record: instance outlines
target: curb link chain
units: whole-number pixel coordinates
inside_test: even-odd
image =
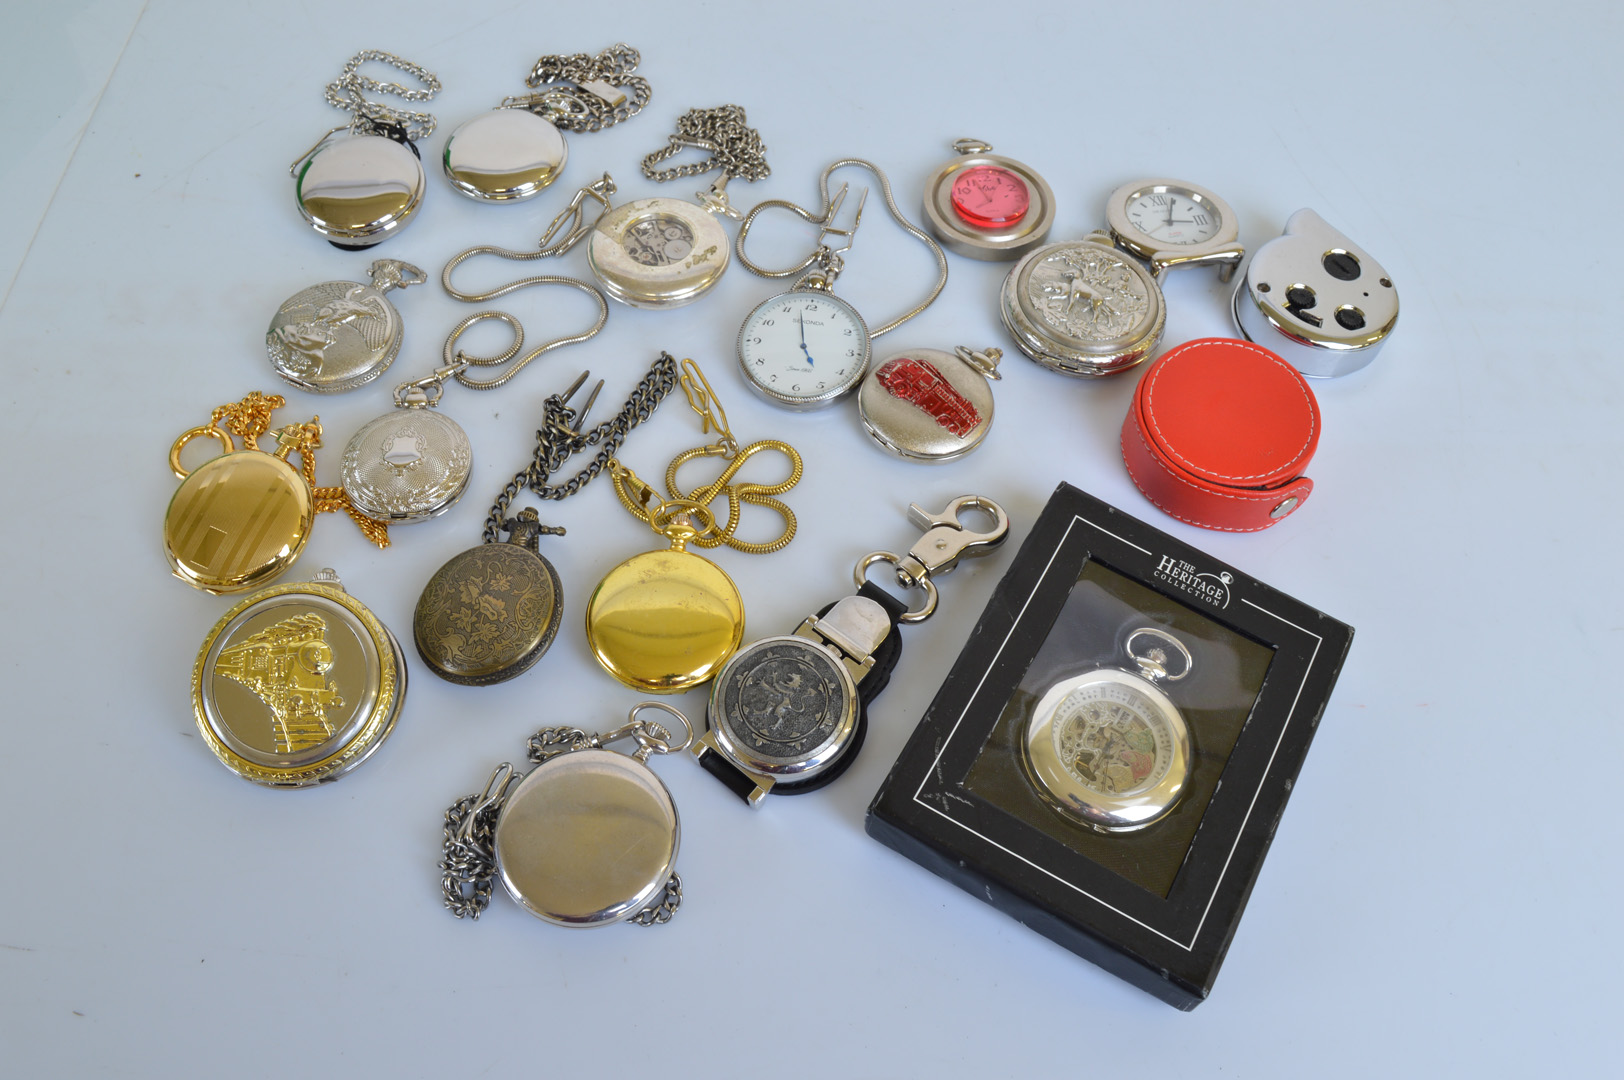
[[[383,50],[364,50],[354,55],[345,65],[340,76],[325,87],[325,98],[329,104],[352,113],[351,131],[363,131],[390,126],[401,128],[407,140],[414,142],[432,135],[438,122],[431,113],[403,110],[365,99],[365,91],[389,95],[413,102],[429,101],[440,91],[441,83],[437,76],[421,66]],[[382,82],[360,74],[358,69],[367,62],[382,63],[396,68],[420,82],[423,89],[413,89],[395,82]]]
[[[641,61],[638,50],[624,43],[617,43],[593,57],[583,53],[567,55],[546,55],[538,58],[526,80],[528,87],[537,88],[560,81],[573,82],[575,87],[556,87],[541,93],[506,99],[503,105],[525,107],[537,112],[557,127],[576,132],[595,132],[619,123],[639,113],[651,99],[651,85],[643,77],[633,74]],[[613,104],[582,85],[596,81],[628,91],[618,104]]]

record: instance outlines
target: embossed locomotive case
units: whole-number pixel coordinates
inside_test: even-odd
[[[1206,998],[1213,984],[1349,646],[1353,629],[1064,483],[1058,488],[985,610],[965,648],[869,808],[865,827],[871,835],[1050,938],[1172,1005],[1189,1010]],[[1142,824],[1103,815],[1123,808],[1139,793],[1157,800]],[[1173,736],[1187,732],[1188,745],[1172,756]]]

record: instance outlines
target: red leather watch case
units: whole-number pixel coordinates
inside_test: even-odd
[[[1152,503],[1175,518],[1202,527],[1236,533],[1266,529],[1300,508],[1314,486],[1303,474],[1317,447],[1322,422],[1317,402],[1304,376],[1274,353],[1251,342],[1213,338],[1190,341],[1167,352],[1146,371],[1135,391],[1120,437],[1123,457],[1131,478]]]

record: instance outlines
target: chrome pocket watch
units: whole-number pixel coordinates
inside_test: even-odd
[[[1351,374],[1370,363],[1392,332],[1400,312],[1397,291],[1381,264],[1310,209],[1301,209],[1288,218],[1284,234],[1259,247],[1232,297],[1232,317],[1243,336],[1273,351],[1307,376],[1329,378]]]
[[[1123,648],[1138,670],[1101,668],[1058,681],[1042,695],[1028,720],[1022,741],[1024,761],[1043,799],[1072,819],[1102,833],[1125,833],[1146,827],[1168,815],[1188,784],[1192,761],[1190,733],[1181,712],[1160,686],[1186,678],[1194,664],[1189,651],[1177,637],[1160,629],[1144,626],[1129,633]],[[1182,666],[1170,671],[1167,645],[1182,658]],[[1159,643],[1136,654],[1134,644],[1144,637]]]
[[[993,420],[993,396],[988,379],[1001,379],[996,367],[1003,353],[995,347],[978,352],[959,345],[952,354],[932,349],[914,349],[881,360],[864,378],[857,397],[863,427],[880,447],[904,459],[929,463],[954,461],[980,446]]]
[[[932,234],[951,252],[987,262],[1019,258],[1046,240],[1054,219],[1054,196],[1048,184],[1037,172],[1019,161],[991,154],[992,146],[972,139],[961,139],[952,144],[959,157],[942,165],[926,182],[924,202],[925,221]]]
[[[274,585],[240,601],[213,626],[198,655],[192,678],[193,709],[200,733],[217,758],[240,777],[272,787],[306,787],[336,779],[368,758],[393,729],[405,698],[407,671],[398,641],[365,606],[348,594],[332,570],[322,570],[311,583]]]
[[[743,319],[737,341],[737,360],[750,390],[771,403],[799,411],[822,408],[856,389],[869,368],[873,340],[924,311],[939,295],[947,280],[947,262],[939,246],[900,213],[885,174],[874,164],[858,159],[843,159],[826,168],[818,181],[824,206],[818,215],[786,200],[767,200],[752,208],[741,225],[735,247],[742,265],[760,277],[784,278],[805,272],[790,290],[762,301]],[[927,297],[906,314],[872,331],[856,309],[831,291],[861,221],[867,190],[863,191],[850,226],[836,225],[848,188],[844,185],[830,198],[829,177],[836,169],[853,164],[873,172],[881,185],[888,211],[901,227],[928,247],[937,263],[938,279]],[[820,229],[812,252],[798,264],[778,271],[753,264],[744,251],[750,228],[762,211],[784,208]],[[838,248],[825,243],[832,238],[842,241]]]
[[[519,472],[498,496],[487,517],[481,543],[451,558],[431,577],[420,596],[414,613],[413,634],[418,653],[430,671],[449,681],[465,685],[488,685],[514,678],[531,668],[548,649],[556,633],[562,613],[562,592],[556,569],[539,553],[538,536],[564,534],[563,528],[542,525],[535,510],[527,508],[511,519],[506,514],[514,498],[527,488],[540,498],[558,500],[577,492],[601,471],[632,428],[649,416],[677,382],[675,360],[662,354],[614,419],[584,430],[579,426],[597,396],[596,388],[578,413],[568,403],[587,377],[584,373],[567,392],[547,398],[532,465]],[[551,473],[576,453],[602,445],[601,453],[576,475],[558,484],[550,484]],[[506,542],[497,542],[501,530],[509,534]]]
[[[1081,240],[1050,244],[1032,251],[1012,268],[1002,287],[1000,310],[1005,325],[1024,354],[1059,374],[1088,377],[1115,374],[1146,360],[1162,337],[1166,314],[1162,292],[1152,275],[1134,260],[1115,248],[1108,233],[1096,232]]]
[[[1169,269],[1191,266],[1220,266],[1220,281],[1228,282],[1244,255],[1244,248],[1238,241],[1238,221],[1227,203],[1208,189],[1182,181],[1163,179],[1145,179],[1122,185],[1108,198],[1106,216],[1112,238],[1120,247],[1147,263],[1157,277]]]
[[[625,725],[598,736],[570,726],[541,729],[529,739],[528,756],[536,767],[521,777],[508,762],[497,767],[483,792],[463,798],[446,810],[441,868],[444,902],[456,917],[476,919],[488,907],[495,878],[521,907],[546,922],[569,928],[594,928],[627,921],[644,926],[668,923],[682,902],[682,881],[674,870],[680,842],[680,820],[669,790],[647,764],[650,755],[678,752],[690,745],[691,731],[683,713],[663,703],[642,702],[632,708]],[[682,722],[682,741],[676,743],[666,728],[638,715],[652,708]],[[603,748],[629,736],[639,747],[630,755]]]
[[[549,87],[536,93],[504,99],[500,107],[460,125],[447,137],[442,156],[443,172],[457,191],[478,201],[496,202],[526,200],[540,193],[558,177],[567,161],[567,144],[560,129],[579,133],[597,131],[637,115],[652,97],[648,81],[634,73],[641,59],[637,50],[621,42],[593,57],[585,54],[541,56],[525,81],[533,89]]]
[[[432,114],[399,110],[365,99],[365,91],[393,95],[412,102],[432,100],[442,85],[428,70],[387,52],[366,49],[350,59],[339,78],[324,89],[329,104],[352,113],[350,123],[333,128],[291,166],[297,205],[306,222],[337,247],[348,249],[367,248],[397,233],[415,214],[426,187],[416,141],[432,135],[436,122]],[[420,81],[423,89],[412,89],[393,82],[382,83],[359,74],[359,67],[370,61],[391,65]]]
[[[927,620],[937,608],[938,594],[932,578],[949,572],[960,558],[986,555],[1007,537],[1008,518],[1000,506],[984,496],[960,496],[937,515],[911,504],[909,520],[927,530],[905,556],[876,551],[859,561],[853,575],[859,591],[807,618],[793,634],[760,639],[735,652],[714,681],[708,708],[708,730],[692,747],[699,764],[753,808],[767,795],[811,792],[832,782],[850,766],[866,735],[867,707],[888,682],[902,651],[898,626]],[[879,561],[893,564],[900,585],[925,591],[922,607],[911,610],[867,581],[868,567]],[[960,515],[968,509],[979,509],[994,518],[991,530],[975,531],[964,526]]]
[[[271,581],[293,564],[307,543],[316,513],[344,510],[380,548],[388,545],[387,525],[360,514],[341,488],[316,488],[314,450],[321,445],[322,429],[316,417],[306,424],[290,424],[273,433],[278,445],[274,453],[259,449],[258,439],[270,431],[271,412],[285,404],[283,397],[252,392],[241,401],[214,409],[210,423],[186,431],[172,444],[168,460],[172,471],[182,482],[170,500],[163,526],[166,557],[174,575],[193,586],[215,594],[239,592]],[[186,445],[201,436],[216,439],[224,452],[190,471],[181,464],[180,456]],[[303,468],[296,468],[286,459],[298,452]],[[242,440],[240,449],[232,436]]]
[[[385,293],[425,282],[424,271],[400,260],[380,259],[369,266],[371,285],[348,281],[327,281],[299,291],[280,306],[265,335],[272,368],[287,382],[314,393],[337,393],[363,386],[382,374],[397,356],[403,339],[402,318]]]
[[[396,524],[415,523],[446,512],[461,498],[472,473],[472,447],[462,426],[436,409],[443,391],[443,382],[458,373],[465,365],[443,367],[427,378],[395,388],[395,408],[362,426],[345,446],[341,467],[342,486],[352,501],[366,516]]]

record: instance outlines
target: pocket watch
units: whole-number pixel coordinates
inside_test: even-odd
[[[719,281],[730,261],[730,241],[714,215],[739,216],[727,199],[726,186],[736,176],[752,182],[770,175],[759,133],[747,125],[745,110],[734,104],[715,108],[690,110],[679,119],[677,133],[669,137],[668,146],[646,155],[641,164],[645,177],[659,183],[721,169],[721,174],[707,191],[698,192],[698,203],[664,197],[633,200],[601,214],[591,232],[587,247],[588,265],[609,297],[633,307],[659,309],[680,307],[699,299]],[[660,169],[657,165],[689,147],[709,151],[707,160]]]
[[[457,191],[478,201],[496,202],[526,200],[540,193],[559,176],[567,159],[567,145],[560,129],[579,133],[597,131],[637,115],[652,97],[648,81],[634,73],[641,59],[637,50],[621,42],[593,57],[585,54],[541,56],[525,81],[533,89],[549,87],[536,93],[504,99],[500,107],[459,125],[446,140],[442,156],[443,172]]]
[[[767,554],[781,549],[793,539],[797,525],[793,511],[776,497],[798,484],[803,472],[802,458],[790,444],[770,438],[741,447],[731,432],[723,409],[697,363],[684,359],[681,382],[691,407],[702,419],[702,434],[715,429],[719,441],[682,452],[667,467],[665,499],[617,459],[608,464],[621,505],[668,541],[671,547],[631,557],[610,571],[595,589],[588,604],[586,628],[589,647],[607,672],[633,688],[652,693],[679,693],[709,680],[742,640],[745,607],[735,584],[722,568],[689,549],[727,546],[747,554]],[[778,537],[766,542],[741,541],[735,533],[746,503],[777,513],[785,524]],[[784,479],[770,485],[739,483],[734,479],[747,462],[764,453],[782,454],[790,466]],[[720,456],[727,464],[711,484],[689,490],[678,485],[678,473],[688,461]],[[729,507],[726,523],[720,522],[708,504],[725,496]]]
[[[926,182],[924,204],[925,220],[932,234],[950,251],[974,259],[996,261],[1016,259],[1045,242],[1054,218],[1054,196],[1048,184],[1037,172],[1019,161],[991,154],[991,146],[974,139],[961,139],[952,144],[959,157],[942,165]]]
[[[316,488],[314,450],[321,445],[322,429],[316,417],[306,424],[290,424],[273,433],[278,445],[274,452],[259,450],[258,439],[269,431],[271,413],[286,403],[283,397],[252,392],[241,401],[215,408],[209,424],[187,430],[172,445],[168,461],[175,476],[182,481],[171,500],[164,519],[165,553],[173,574],[194,587],[216,594],[238,592],[269,582],[291,566],[305,547],[316,513],[344,510],[380,548],[388,545],[387,525],[361,515],[341,488]],[[190,472],[180,464],[183,447],[199,437],[214,438],[224,451]],[[303,468],[295,468],[286,458],[297,451]],[[243,440],[240,450],[232,435]]]
[[[420,656],[431,671],[448,681],[466,685],[487,685],[509,680],[532,667],[552,644],[562,613],[562,594],[557,572],[539,552],[539,535],[563,535],[563,528],[542,525],[535,510],[527,508],[511,519],[506,515],[514,497],[527,488],[541,498],[559,500],[577,492],[602,470],[631,429],[649,416],[677,382],[675,360],[662,354],[615,418],[583,430],[580,426],[597,395],[595,389],[578,413],[568,403],[587,377],[584,373],[566,392],[547,398],[533,462],[515,476],[497,497],[486,519],[482,543],[453,557],[430,578],[418,600],[413,621],[414,640]],[[599,455],[577,474],[558,484],[550,483],[552,473],[571,457],[585,449],[602,446]],[[500,530],[508,532],[507,542],[498,542]]]
[[[530,737],[527,754],[536,767],[521,777],[508,762],[497,767],[482,793],[461,798],[446,811],[441,868],[444,904],[457,917],[477,918],[488,907],[495,878],[522,908],[546,922],[569,928],[594,928],[627,921],[644,926],[667,923],[682,903],[682,881],[674,870],[680,842],[680,820],[669,790],[646,763],[650,755],[677,752],[688,747],[692,733],[684,714],[664,703],[642,702],[632,708],[626,724],[602,735],[571,727],[546,727]],[[646,710],[662,711],[683,724],[680,744],[663,725],[639,717]],[[604,749],[606,745],[630,737],[639,745],[630,755]]]
[[[1157,277],[1170,268],[1219,265],[1221,281],[1228,282],[1244,255],[1244,248],[1238,241],[1238,224],[1235,214],[1224,200],[1205,188],[1182,181],[1163,179],[1144,179],[1122,185],[1108,198],[1106,214],[1111,236],[1120,247],[1148,263]]]
[[[823,210],[817,214],[787,200],[767,200],[754,207],[742,222],[735,247],[742,265],[760,277],[783,278],[806,272],[788,291],[762,301],[744,318],[737,340],[738,362],[750,389],[771,403],[799,411],[826,407],[858,386],[868,369],[874,340],[924,311],[940,294],[947,280],[947,262],[939,245],[901,215],[885,173],[870,162],[853,158],[834,162],[819,176]],[[860,223],[867,192],[863,191],[850,226],[835,226],[848,189],[844,184],[831,199],[828,180],[835,170],[850,165],[866,168],[878,178],[889,213],[903,229],[926,245],[936,261],[939,276],[926,298],[907,313],[872,331],[857,310],[831,291]],[[798,264],[784,269],[767,269],[752,262],[745,253],[745,241],[757,216],[768,209],[786,209],[820,229],[812,252]],[[843,242],[837,248],[825,242],[833,237]]]
[[[390,631],[362,604],[347,593],[333,570],[322,570],[312,582],[271,586],[241,600],[218,621],[205,639],[194,667],[191,688],[195,718],[205,743],[225,766],[247,780],[274,787],[304,787],[335,780],[368,758],[393,729],[405,698],[407,671],[400,646]]]
[[[1122,833],[1141,829],[1167,816],[1184,792],[1191,768],[1191,742],[1188,727],[1178,708],[1159,686],[1185,678],[1194,664],[1189,651],[1176,636],[1156,628],[1142,627],[1131,632],[1122,646],[1138,671],[1103,667],[1058,681],[1041,696],[1027,723],[1022,742],[1025,763],[1043,799],[1068,817],[1102,833]],[[1183,659],[1182,667],[1169,671],[1167,645]],[[1135,641],[1148,638],[1156,643],[1136,654]]]
[[[362,426],[345,446],[341,467],[342,486],[354,505],[370,517],[396,524],[416,523],[446,512],[461,498],[471,476],[472,447],[462,427],[437,409],[444,383],[461,369],[456,366],[442,368],[426,378],[395,388],[395,408]]]
[[[936,610],[938,595],[932,578],[949,572],[961,557],[983,556],[1004,542],[1009,520],[1000,506],[984,496],[960,496],[938,515],[911,504],[909,520],[927,530],[905,557],[881,551],[860,559],[853,574],[859,590],[807,618],[793,634],[760,639],[733,654],[714,682],[707,712],[708,730],[692,747],[699,764],[753,808],[768,794],[799,794],[822,788],[847,770],[866,736],[867,707],[888,682],[902,650],[898,626],[927,620]],[[913,611],[867,580],[868,567],[883,561],[895,565],[899,585],[924,590],[927,599]],[[990,531],[969,530],[962,522],[961,513],[977,508],[994,518]]]
[[[977,352],[961,345],[952,353],[929,349],[915,349],[890,356],[878,363],[863,380],[857,398],[863,427],[880,447],[904,459],[932,463],[956,460],[975,449],[984,439],[993,420],[993,399],[989,379],[1000,379],[996,366],[1003,353],[996,347]]]
[[[327,281],[304,289],[284,302],[273,317],[265,338],[272,367],[285,381],[310,392],[333,393],[350,390],[371,382],[389,367],[401,348],[403,334],[401,317],[385,293],[425,282],[423,270],[398,260],[380,259],[370,265],[371,285],[348,281]]]
[[[341,249],[367,248],[397,233],[415,213],[423,197],[426,183],[415,142],[432,134],[436,123],[432,114],[400,110],[365,99],[365,91],[393,95],[412,102],[431,100],[442,86],[436,76],[420,66],[381,50],[364,50],[350,59],[339,78],[324,89],[327,102],[352,114],[351,121],[331,130],[289,168],[295,182],[296,203],[304,219],[321,235]],[[391,65],[418,80],[423,89],[412,89],[393,82],[379,82],[359,74],[359,67],[370,61]]]
[[[1306,376],[1329,378],[1351,374],[1370,363],[1392,332],[1400,312],[1397,291],[1381,264],[1310,209],[1301,209],[1288,218],[1284,234],[1259,247],[1232,297],[1232,312],[1236,325],[1245,338],[1273,351]]]
[[[1059,374],[1088,377],[1115,374],[1142,362],[1154,351],[1165,326],[1165,306],[1161,290],[1149,272],[1113,246],[1109,234],[1097,231],[1082,240],[1050,244],[1028,253],[1011,270],[1002,287],[1000,310],[1005,325],[1024,354]]]

